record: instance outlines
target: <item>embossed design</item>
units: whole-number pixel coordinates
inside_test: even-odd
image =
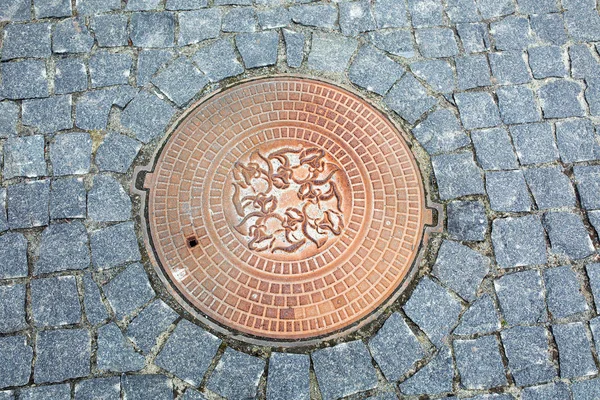
[[[320,249],[329,239],[340,235],[344,227],[343,200],[340,186],[344,184],[338,176],[344,173],[341,169],[322,148],[314,147],[284,147],[264,153],[260,149],[252,152],[248,161],[235,163],[231,173],[233,189],[232,202],[240,221],[234,227],[239,233],[247,238],[247,247],[255,252],[290,253],[300,252],[305,246],[315,246]]]

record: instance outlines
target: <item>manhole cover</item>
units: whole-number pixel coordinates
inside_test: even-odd
[[[158,265],[157,269],[170,290],[198,317],[206,316],[226,330],[269,340],[294,340],[321,337],[356,327],[373,318],[376,309],[400,291],[419,252],[425,225],[431,222],[431,211],[426,207],[425,194],[418,167],[410,150],[398,131],[390,121],[366,102],[348,91],[320,81],[286,77],[250,81],[225,90],[192,107],[179,121],[155,159],[153,171],[145,176],[144,186],[148,193],[145,213],[149,245]]]

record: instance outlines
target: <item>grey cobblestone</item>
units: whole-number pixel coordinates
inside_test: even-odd
[[[501,326],[499,314],[489,294],[484,294],[473,302],[471,306],[463,314],[457,327],[454,329],[453,334],[458,335],[467,335],[492,333],[499,330]]]
[[[373,7],[373,13],[377,22],[378,28],[398,28],[407,27],[409,24],[405,2],[398,0],[377,0]]]
[[[502,0],[498,1],[490,0],[477,0],[477,4],[481,15],[484,19],[490,19],[506,15],[511,14],[515,11],[515,3],[511,0]]]
[[[288,66],[295,68],[299,67],[302,63],[304,59],[305,38],[305,34],[301,32],[296,32],[291,30],[285,29],[283,32],[286,49],[286,58]]]
[[[127,172],[141,148],[141,143],[133,139],[115,132],[111,132],[105,136],[104,140],[97,150],[95,157],[95,162],[100,171],[110,171],[119,173],[123,173]]]
[[[497,95],[501,117],[505,124],[521,124],[541,121],[541,114],[532,90],[526,87],[520,86],[508,86],[497,90]]]
[[[544,223],[551,245],[552,253],[566,256],[572,259],[581,259],[594,253],[594,247],[587,231],[581,219],[578,215],[567,212],[549,212],[544,215]]]
[[[340,2],[338,6],[339,8],[339,23],[342,33],[349,36],[355,36],[363,32],[374,30],[376,26],[375,20],[371,12],[371,2],[367,0],[359,0],[352,2]]]
[[[540,217],[531,215],[522,217],[512,218],[497,219],[493,222],[492,229],[492,242],[497,262],[500,267],[505,268],[541,264],[545,264],[547,261],[545,236]]]
[[[158,8],[160,0],[129,0],[125,8],[126,10],[135,11],[145,11],[154,10]]]
[[[244,72],[244,68],[238,59],[235,53],[233,44],[230,39],[225,38],[216,41],[206,46],[199,49],[195,54],[193,58],[194,61],[212,82],[216,82],[228,77],[239,75]]]
[[[24,60],[20,61],[6,62],[0,65],[0,72],[3,78],[0,93],[1,96],[11,99],[20,99],[46,97],[49,93],[46,68],[45,62],[38,60]]]
[[[46,175],[46,162],[44,156],[45,141],[43,136],[39,135],[21,137],[9,137],[4,144],[4,161],[3,178],[8,179],[16,177],[37,177]]]
[[[28,273],[27,252],[28,242],[22,234],[14,232],[9,232],[0,236],[0,278],[5,279],[21,277],[25,277]]]
[[[114,225],[91,232],[90,237],[92,260],[95,267],[99,269],[114,267],[128,262],[137,261],[141,258],[136,237],[134,230],[133,223],[126,222]]]
[[[600,116],[600,77],[595,79],[590,79],[586,80],[587,86],[585,93],[585,97],[590,109],[590,114],[594,116]]]
[[[47,23],[30,23],[28,24],[10,24],[5,27],[4,34],[2,52],[2,60],[7,60],[26,57],[33,58],[43,58],[51,56],[51,24]]]
[[[127,128],[132,130],[138,139],[143,143],[147,143],[162,133],[166,127],[175,111],[174,107],[150,92],[143,91],[131,101],[123,111],[121,115],[121,123]]]
[[[475,241],[483,241],[488,230],[488,221],[485,212],[485,207],[481,202],[475,201],[452,201],[447,206],[447,219],[448,232],[451,237],[458,240]]]
[[[117,318],[121,319],[129,315],[149,301],[155,294],[142,265],[138,263],[135,263],[130,265],[122,272],[103,287],[103,291]]]
[[[212,391],[224,397],[232,399],[237,399],[252,398],[256,396],[260,378],[263,374],[265,366],[265,361],[247,354],[227,348],[218,363],[208,381],[207,388]]]
[[[92,140],[89,134],[81,132],[82,133],[68,133],[55,136],[49,147],[50,160],[53,168],[53,173],[55,176],[68,175],[79,175],[89,173],[91,165]]]
[[[184,45],[196,43],[209,39],[218,37],[221,29],[222,19],[222,14],[220,9],[213,8],[208,9],[182,12],[178,14],[179,28],[179,32],[178,45]]]
[[[138,90],[130,86],[123,85],[110,88],[86,92],[78,98],[76,105],[76,126],[81,129],[96,130],[106,129],[111,108],[114,105],[121,107],[125,106],[133,97]]]
[[[548,340],[548,333],[544,327],[515,327],[501,332],[502,341],[508,360],[508,367],[515,381],[518,386],[527,386],[547,382],[556,378],[558,374],[552,362]]]
[[[578,98],[581,92],[581,87],[576,83],[563,80],[559,80],[545,84],[539,89],[538,94],[545,118],[555,118],[580,117],[584,115],[584,110]]]
[[[25,21],[31,19],[30,2],[26,0],[0,0],[0,20]]]
[[[36,18],[56,17],[58,18],[63,17],[67,17],[71,16],[72,12],[72,6],[70,0],[56,0],[52,1],[34,0],[34,9]]]
[[[587,337],[583,323],[578,322],[562,325],[553,325],[552,330],[558,349],[559,356],[560,374],[561,378],[570,378],[593,375],[597,373],[597,369],[590,348],[590,343]]]
[[[422,29],[417,29],[415,32],[417,42],[422,55],[427,58],[436,58],[451,57],[458,54],[458,48],[454,34],[452,30],[447,28],[424,28]]]
[[[544,271],[544,276],[547,293],[547,299],[548,309],[553,318],[558,319],[568,317],[575,314],[587,311],[589,308],[582,293],[582,288],[573,270],[566,266],[549,269]]]
[[[0,337],[0,388],[4,388],[12,386],[19,386],[28,384],[31,372],[31,362],[33,358],[33,350],[28,344],[27,337],[18,335],[20,336],[10,336]]]
[[[59,382],[69,379],[81,377],[89,375],[90,371],[91,340],[89,331],[82,329],[62,329],[58,330],[37,332],[36,349],[36,364],[34,368],[34,383]]]
[[[118,53],[98,52],[91,57],[89,61],[89,67],[91,79],[91,84],[92,88],[97,88],[116,85],[127,84],[129,79],[130,72],[132,65],[132,57],[128,54]]]
[[[120,377],[116,377],[98,378],[89,379],[78,382],[75,384],[74,389],[75,400],[88,400],[92,399],[103,400],[107,400],[120,397],[121,389]]]
[[[489,67],[486,55],[482,54],[483,55],[474,55],[458,57],[455,60],[458,79],[458,85],[459,89],[465,90],[479,87],[483,87],[491,85],[491,80],[490,67]]]
[[[241,55],[244,65],[248,68],[254,68],[273,65],[277,62],[277,58],[279,39],[279,34],[275,31],[265,31],[254,33],[244,33],[237,35],[235,40],[237,48]]]
[[[432,108],[437,103],[436,99],[428,94],[425,87],[411,74],[405,74],[391,89],[384,98],[384,102],[401,117],[411,124],[413,124],[426,112]]]
[[[444,24],[443,15],[443,7],[440,0],[408,0],[408,7],[411,17],[413,28],[421,28],[426,27],[439,26]]]
[[[489,50],[491,41],[488,32],[487,25],[483,23],[461,23],[456,25],[457,31],[464,49],[468,53],[475,53],[487,51]]]
[[[111,47],[128,46],[128,19],[127,15],[111,14],[109,15],[105,15],[95,16],[92,21],[92,28],[94,32],[94,35],[100,47]]]
[[[400,384],[400,390],[403,394],[412,395],[419,395],[423,394],[432,395],[437,395],[443,393],[451,392],[452,390],[454,375],[452,356],[448,347],[443,346],[429,363],[412,376]]]
[[[62,58],[56,61],[54,82],[55,92],[58,94],[62,94],[85,91],[88,87],[88,77],[87,68],[83,60],[78,58]]]
[[[471,132],[471,137],[475,150],[476,159],[484,170],[494,170],[513,169],[518,167],[517,159],[510,140],[508,132],[503,128],[495,128],[493,129],[479,130]]]
[[[454,349],[457,367],[460,373],[462,386],[468,389],[485,389],[505,385],[507,382],[497,340],[494,336],[484,336],[474,340],[454,340]]]
[[[458,93],[454,95],[460,114],[463,125],[466,129],[472,129],[492,127],[497,126],[501,124],[498,108],[491,95],[484,92],[470,92],[468,93]]]
[[[121,378],[122,391],[125,399],[132,400],[163,399],[172,399],[174,395],[172,382],[166,377],[162,375],[123,375]]]
[[[310,359],[308,355],[300,354],[272,352],[270,357],[268,371],[267,400],[286,400],[290,399],[299,400],[308,400],[310,397],[310,383],[309,379]]]
[[[40,274],[59,271],[78,269],[84,269],[90,266],[89,243],[87,233],[84,225],[80,222],[71,222],[67,223],[51,225],[44,230],[42,234],[40,244],[39,257],[34,267],[34,274]]]
[[[482,172],[475,163],[472,153],[468,152],[462,152],[455,154],[440,155],[432,157],[432,163],[437,181],[440,197],[445,200],[461,197],[467,195],[484,193],[484,188]]]
[[[149,49],[147,50],[143,50],[139,53],[137,63],[137,86],[145,86],[151,79],[158,69],[172,59],[174,53],[170,50],[154,49]],[[180,32],[182,32],[184,28],[181,21],[181,16],[180,18]]]
[[[600,379],[597,378],[584,381],[574,382],[571,387],[574,400],[583,400],[600,396]]]
[[[600,167],[596,166],[575,166],[573,169],[579,194],[581,198],[582,206],[588,210],[600,209],[600,199],[597,197],[600,190]]]
[[[522,171],[518,170],[512,171],[492,171],[486,172],[486,190],[490,200],[490,208],[495,211],[514,212],[526,212],[531,211],[531,202],[524,176]]]
[[[94,43],[94,39],[88,29],[83,18],[70,18],[58,22],[54,25],[52,39],[52,51],[55,53],[86,53],[90,51]],[[81,14],[82,11],[79,7],[78,10]]]
[[[77,10],[80,14],[87,15],[112,11],[117,10],[121,8],[121,2],[118,0],[77,0]]]
[[[538,386],[524,388],[521,394],[523,400],[567,400],[571,399],[571,394],[568,385],[562,382],[557,382]]]
[[[386,56],[385,54],[371,46],[365,45],[359,49],[358,53],[355,58],[349,69],[348,75],[350,80],[357,85],[381,95],[385,95],[396,81],[404,74],[404,68]]]
[[[545,46],[541,47],[530,48],[528,52],[529,58],[529,64],[533,74],[536,79],[542,79],[552,77],[565,77],[567,73],[562,49],[558,46]]]
[[[539,15],[532,15],[530,18],[531,27],[537,39],[547,44],[561,45],[567,42],[568,39],[562,14],[543,14]]]
[[[571,77],[578,79],[584,79],[600,77],[600,64],[594,56],[592,52],[596,52],[585,45],[574,45],[569,47],[569,56],[571,67]]]
[[[287,8],[281,7],[278,7],[270,9],[257,11],[257,15],[260,27],[264,29],[272,29],[286,27],[290,25],[291,21],[291,17]]]
[[[509,127],[515,149],[521,165],[527,165],[551,162],[557,160],[559,156],[557,147],[554,138],[551,125],[547,123],[541,123],[537,124],[528,124]]]
[[[106,320],[109,316],[105,306],[102,300],[99,287],[94,281],[88,272],[83,278],[83,283],[84,301],[83,301],[86,317],[89,323],[96,325]]]
[[[78,296],[76,281],[73,276],[63,276],[59,277],[33,280],[31,284],[31,305],[33,313],[33,321],[36,326],[55,326],[75,324],[80,322],[81,318],[81,307]]]
[[[158,337],[177,319],[178,314],[174,311],[166,304],[160,300],[156,300],[145,307],[140,313],[129,325],[126,333],[135,344],[145,353],[149,353],[156,344]],[[187,329],[192,331],[195,329]],[[202,331],[198,331],[200,334]]]
[[[544,299],[542,278],[538,271],[530,270],[503,276],[494,282],[495,289],[497,294],[501,311],[504,318],[509,325],[514,325],[528,323],[535,323],[547,321],[547,313]]]
[[[25,300],[26,302],[26,288],[24,284],[13,284],[15,285],[4,286],[0,286],[0,333],[9,333],[19,331],[28,327],[26,319]]]
[[[224,32],[256,32],[257,19],[255,10],[251,7],[242,7],[240,8],[233,8],[226,13],[223,17],[221,30]]]
[[[447,0],[446,12],[448,16],[452,23],[475,22],[481,20],[477,7],[475,0]]]
[[[152,82],[176,104],[181,107],[187,103],[206,86],[208,80],[204,74],[194,66],[190,60],[186,57],[180,57],[170,64],[167,68],[152,79]]]
[[[357,48],[358,44],[356,40],[336,35],[331,35],[327,36],[323,34],[316,33],[312,35],[312,46],[308,58],[308,65],[311,69],[323,71],[328,71],[336,73],[340,73],[344,71],[349,62],[350,58]]]
[[[495,42],[496,49],[501,50],[521,50],[528,47],[532,42],[530,35],[530,28],[528,19],[525,17],[520,17],[508,16],[501,20],[490,24],[490,30]]]
[[[570,35],[575,41],[596,41],[600,40],[600,15],[585,7],[573,7],[564,13],[565,24]]]
[[[566,207],[574,207],[576,202],[575,194],[571,183],[569,179],[559,167],[545,167],[541,168],[532,168],[525,171],[525,176],[529,187],[532,193],[536,203],[539,209],[548,209]]]
[[[394,55],[406,58],[411,58],[415,57],[415,53],[412,34],[408,31],[402,30],[390,30],[388,31],[376,31],[369,34],[370,41],[377,47]]]
[[[523,84],[531,82],[531,76],[528,70],[527,65],[521,53],[506,51],[507,52],[495,53],[489,53],[489,60],[492,72],[495,82],[503,85],[516,84]]]
[[[417,76],[422,79],[435,91],[441,93],[451,93],[456,87],[456,80],[452,68],[448,62],[443,60],[430,60],[426,61],[421,61],[410,64],[411,71]]]
[[[575,162],[588,161],[600,159],[600,146],[596,140],[596,136],[594,132],[594,127],[589,119],[575,119],[573,120],[561,121],[556,123],[556,133],[557,143],[560,155],[562,161],[567,162]]]
[[[289,7],[292,21],[302,25],[319,27],[322,28],[333,28],[337,20],[338,15],[337,8],[332,4],[308,4]]]
[[[71,397],[71,389],[69,384],[60,384],[56,385],[42,386],[26,388],[21,390],[19,396],[20,399],[29,400],[42,400],[46,399],[61,400],[69,400]]]
[[[438,109],[427,116],[427,118],[413,129],[413,133],[415,137],[428,153],[433,155],[439,153],[450,152],[459,148],[469,145],[469,138],[461,127],[457,118],[450,110],[444,109]]]
[[[175,31],[175,19],[173,13],[169,12],[150,13],[142,12],[132,14],[130,22],[130,30],[131,28],[130,38],[134,46],[148,48],[160,48],[171,47],[174,45]]]
[[[15,136],[17,133],[17,124],[19,116],[19,112],[20,108],[18,104],[14,102],[4,101],[0,103],[0,138],[5,138],[11,136]]]
[[[122,372],[137,371],[144,367],[144,357],[136,352],[131,344],[123,335],[120,329],[114,323],[110,323],[99,328],[97,340],[97,368],[102,371]]]
[[[87,214],[86,199],[86,192],[82,178],[61,178],[52,180],[51,184],[49,200],[49,212],[51,220],[70,218],[85,218]]]
[[[70,95],[63,95],[40,99],[25,100],[22,104],[22,119],[23,125],[32,126],[36,128],[41,133],[52,133],[56,131],[72,128],[73,122],[71,117],[72,101]]]
[[[49,180],[41,180],[12,185],[7,188],[8,221],[11,229],[27,228],[47,225],[49,220],[48,206],[49,202],[49,188],[50,184]]]
[[[590,263],[586,267],[587,274],[589,278],[590,287],[593,294],[594,300],[597,308],[600,304],[600,264],[596,263]]]

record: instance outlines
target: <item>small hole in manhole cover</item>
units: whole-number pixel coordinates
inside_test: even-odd
[[[426,206],[426,195],[415,158],[397,128],[379,111],[356,95],[331,84],[309,79],[284,77],[254,80],[231,87],[191,107],[177,123],[155,158],[152,172],[146,175],[144,186],[147,190],[145,214],[149,248],[157,262],[156,269],[169,290],[188,310],[220,331],[240,334],[252,342],[304,343],[354,330],[375,318],[384,306],[397,297],[412,275],[432,213]]]

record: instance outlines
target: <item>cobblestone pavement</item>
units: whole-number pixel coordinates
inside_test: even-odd
[[[0,143],[2,162],[0,201],[0,399],[248,399],[325,399],[468,398],[480,400],[600,399],[599,357],[600,345],[600,263],[598,258],[600,219],[600,17],[596,0],[483,0],[390,0],[295,3],[273,0],[0,0],[1,61],[0,66]],[[445,231],[434,236],[413,291],[386,314],[385,322],[341,341],[290,351],[245,345],[212,333],[189,319],[163,290],[145,256],[139,231],[138,199],[130,194],[133,167],[147,163],[172,120],[197,98],[245,78],[283,73],[322,77],[354,89],[391,114],[409,132],[432,198],[446,205]]]

